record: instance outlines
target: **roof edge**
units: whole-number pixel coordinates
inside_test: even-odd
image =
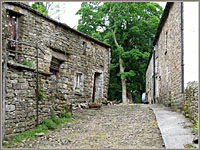
[[[167,2],[167,3],[164,10],[162,15],[158,26],[157,29],[154,39],[153,43],[153,47],[156,45],[158,40],[159,40],[160,34],[162,31],[162,29],[168,17],[169,13],[169,12],[171,8],[174,3],[175,2]],[[146,67],[145,72],[146,72],[150,62],[152,55],[153,48],[152,47],[151,51]]]
[[[69,30],[82,36],[86,38],[87,39],[91,40],[97,43],[102,46],[109,48],[110,48],[112,47],[108,44],[102,42],[96,39],[91,37],[88,35],[81,32],[77,30],[72,28],[65,24],[57,21],[47,16],[46,16],[30,7],[29,5],[23,3],[17,2],[3,2],[9,4],[14,4],[12,5],[18,6],[27,10],[31,11],[31,12],[36,14],[55,24]]]

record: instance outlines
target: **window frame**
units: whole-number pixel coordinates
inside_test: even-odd
[[[63,62],[56,58],[52,56],[51,62],[50,65],[50,70],[49,71],[55,75],[57,75],[58,72],[59,74],[60,67]]]
[[[74,85],[75,90],[80,90],[81,89],[82,75],[84,75],[80,72],[76,72],[75,77],[75,87]]]

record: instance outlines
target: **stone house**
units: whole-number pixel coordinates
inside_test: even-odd
[[[107,96],[109,77],[109,67],[111,59],[111,47],[108,45],[74,29],[66,25],[49,18],[34,10],[28,5],[18,2],[4,2],[2,5],[2,33],[3,31],[2,41],[3,45],[2,49],[3,55],[3,63],[2,61],[3,70],[3,134],[8,136],[33,128],[36,124],[36,122],[40,123],[44,119],[48,117],[52,108],[57,113],[58,113],[67,108],[71,103],[76,104],[94,102],[101,103],[102,100],[106,100]],[[38,91],[39,101],[37,98],[37,80],[39,84]],[[38,75],[37,72],[37,55],[38,57]]]
[[[153,43],[153,47],[150,55],[146,70],[146,90],[147,98],[150,103],[161,103],[167,106],[171,106],[173,108],[178,109],[182,109],[184,104],[184,93],[183,62],[183,2],[167,2],[166,6],[163,13],[158,26]]]

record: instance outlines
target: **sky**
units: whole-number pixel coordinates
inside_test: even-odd
[[[187,82],[195,80],[196,81],[198,81],[198,32],[198,18],[199,20],[198,13],[198,2],[184,2],[184,51],[184,78],[185,88],[187,83]],[[81,2],[61,2],[63,7],[65,11],[60,17],[60,21],[64,23],[65,23],[71,27],[76,29],[78,22],[79,16],[74,14],[80,9],[81,5]],[[159,3],[163,8],[164,10],[166,3],[167,2],[156,2]]]
[[[61,17],[61,22],[65,23],[71,27],[74,28],[76,28],[78,24],[78,20],[80,17],[79,15],[75,15],[76,12],[80,9],[81,5],[82,2],[61,2],[64,4],[64,3],[68,6],[66,6],[66,10],[65,15],[64,13]],[[166,2],[158,2],[163,8],[164,10],[166,3]]]
[[[199,51],[198,44],[199,41],[198,36],[199,33],[198,28],[199,19],[198,12],[198,2],[184,2],[184,25],[184,78],[185,88],[187,83],[187,82],[195,80],[196,81],[198,81],[198,72],[199,74],[198,65],[198,49]]]

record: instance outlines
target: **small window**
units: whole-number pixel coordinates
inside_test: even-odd
[[[166,31],[165,34],[165,56],[167,53],[168,41],[168,31]]]
[[[59,69],[62,62],[57,59],[53,57],[52,57],[50,69],[51,70],[49,71],[55,75],[59,72]]]
[[[80,89],[81,85],[81,79],[82,73],[76,73],[75,82],[75,89]]]
[[[8,48],[11,50],[15,50],[16,48],[16,41],[18,38],[18,22],[19,14],[16,13],[12,11],[7,11],[8,23],[9,33],[10,31],[9,35],[9,39],[10,39],[8,43]]]
[[[83,42],[83,52],[84,56],[86,53],[87,43],[85,42]]]

